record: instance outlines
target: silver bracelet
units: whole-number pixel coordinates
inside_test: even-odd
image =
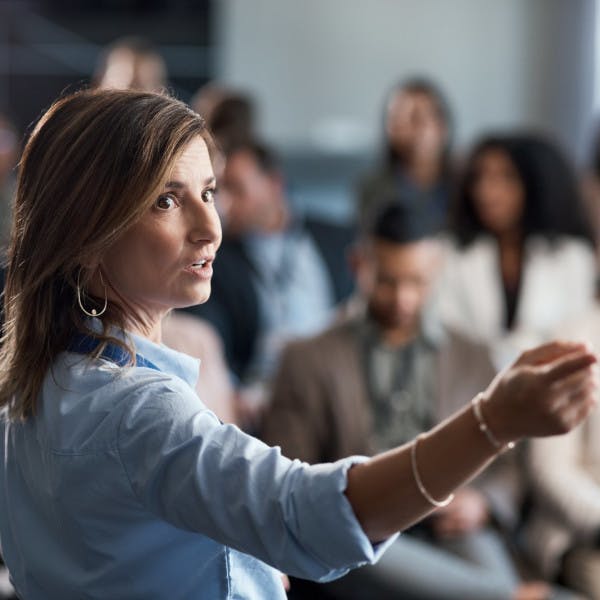
[[[429,494],[422,481],[418,470],[416,454],[417,445],[419,441],[425,434],[419,434],[411,444],[411,460],[413,476],[417,486],[423,497],[433,506],[440,508],[448,506],[454,500],[454,494],[450,494],[447,498],[442,501],[437,501]]]
[[[511,441],[505,445],[501,444],[492,432],[484,419],[481,407],[481,403],[483,399],[483,394],[479,393],[472,401],[472,409],[478,425],[479,430],[484,433],[488,440],[494,447],[499,452],[512,449],[515,445],[515,443]]]

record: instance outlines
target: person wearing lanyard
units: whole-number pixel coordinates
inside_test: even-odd
[[[214,201],[216,189],[211,162],[212,142],[201,118],[181,102],[159,94],[109,90],[80,92],[57,101],[39,121],[25,148],[19,175],[5,290],[5,321],[0,358],[1,451],[0,536],[4,558],[20,598],[285,598],[280,572],[325,581],[378,558],[401,530],[452,499],[452,491],[474,475],[507,446],[526,436],[563,433],[578,424],[595,404],[595,356],[583,345],[557,341],[525,353],[468,406],[433,430],[411,442],[370,459],[357,456],[314,466],[291,460],[232,425],[220,423],[193,392],[198,363],[161,345],[161,319],[172,309],[208,300],[213,264],[222,236]]]

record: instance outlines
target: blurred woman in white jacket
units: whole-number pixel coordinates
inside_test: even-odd
[[[456,198],[451,226],[451,237],[438,300],[443,320],[477,340],[489,344],[496,366],[502,368],[522,349],[548,337],[560,323],[590,306],[594,295],[596,270],[592,238],[585,221],[575,175],[567,162],[555,145],[536,135],[490,136],[477,145],[469,158]]]

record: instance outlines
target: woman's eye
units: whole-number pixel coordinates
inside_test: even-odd
[[[209,203],[214,203],[215,200],[216,190],[212,188],[205,190],[202,194],[202,198],[204,202]]]
[[[166,194],[160,196],[155,203],[156,208],[164,211],[173,209],[177,206],[177,202],[175,198],[170,195]]]

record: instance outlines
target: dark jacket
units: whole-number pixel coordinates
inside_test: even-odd
[[[260,312],[259,301],[253,279],[255,268],[241,241],[225,238],[218,252],[212,282],[211,298],[204,304],[195,306],[185,310],[210,322],[218,331],[222,338],[229,367],[238,378],[242,379],[253,355],[260,330]],[[347,260],[347,250],[354,238],[354,230],[349,227],[310,219],[303,222],[304,230],[311,236],[328,272],[336,304],[345,299],[352,293],[353,283]]]

